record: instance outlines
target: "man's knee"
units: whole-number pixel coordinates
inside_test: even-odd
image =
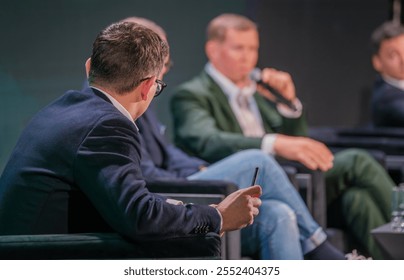
[[[246,158],[250,158],[259,159],[263,160],[270,156],[265,153],[261,150],[257,149],[248,149],[238,152],[239,154]]]
[[[366,151],[361,149],[354,148],[350,148],[339,152],[336,155],[336,160],[339,160],[345,162],[374,162],[374,160],[372,156]]]
[[[241,151],[234,155],[239,158],[238,159],[238,160],[243,161],[254,162],[258,167],[263,168],[269,168],[273,169],[280,168],[280,166],[273,156],[266,153],[258,149],[249,149]]]
[[[296,223],[296,215],[292,208],[291,208],[286,204],[280,201],[274,200],[264,200],[260,208],[260,216],[261,214],[263,219],[268,219],[277,224],[282,223]]]

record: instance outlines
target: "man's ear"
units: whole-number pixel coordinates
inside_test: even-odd
[[[156,77],[154,76],[152,77],[141,82],[141,83],[139,86],[141,94],[142,100],[147,100],[148,98],[148,94],[153,94],[149,92],[151,88],[155,83]]]
[[[88,79],[89,75],[91,64],[91,58],[88,58],[85,63],[85,68],[87,77]]]
[[[218,42],[214,41],[207,41],[205,45],[205,52],[207,56],[210,61],[215,61],[216,58],[218,54]]]
[[[377,72],[382,72],[382,67],[380,59],[378,55],[373,55],[372,58],[372,64],[374,68]]]

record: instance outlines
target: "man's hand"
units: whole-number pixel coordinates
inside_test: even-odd
[[[272,87],[285,97],[285,99],[293,102],[296,98],[295,86],[290,74],[286,72],[280,71],[273,68],[266,68],[262,70],[261,76],[261,80]],[[274,96],[267,90],[260,86],[258,86],[258,92],[265,97],[272,101],[275,101]]]
[[[240,229],[252,224],[255,216],[257,216],[259,212],[258,208],[261,204],[261,200],[258,198],[262,195],[262,190],[260,186],[256,185],[245,189],[241,189],[231,194],[225,198],[222,202],[217,205],[217,208],[220,212],[222,216],[223,220],[223,224],[221,234],[226,231],[230,231]]]
[[[274,150],[276,154],[287,159],[297,161],[301,163],[310,169],[315,170],[319,169],[323,171],[327,171],[328,169],[332,168],[334,158],[330,150],[322,143],[306,137],[302,137],[288,136],[279,134],[276,139],[274,143]]]

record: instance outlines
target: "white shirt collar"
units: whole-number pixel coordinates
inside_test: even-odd
[[[404,90],[404,80],[399,80],[386,75],[382,75],[383,79],[389,84],[402,90]]]
[[[90,87],[99,91],[105,95],[111,102],[115,108],[116,108],[126,117],[133,123],[134,123],[136,127],[136,125],[132,117],[128,111],[114,98],[109,94],[102,90],[96,87],[92,86],[90,86]]]
[[[253,96],[256,91],[256,87],[257,87],[255,82],[251,81],[250,85],[240,89],[240,88],[236,86],[233,82],[221,73],[209,62],[205,65],[205,70],[219,86],[228,97],[232,99],[237,97],[236,96],[240,93],[241,93],[249,97]]]

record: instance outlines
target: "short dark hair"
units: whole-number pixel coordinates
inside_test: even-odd
[[[397,37],[404,34],[404,26],[397,22],[392,21],[388,21],[386,22],[385,22],[374,30],[371,36],[372,54],[375,55],[379,52],[381,44],[384,40],[386,40]]]
[[[207,28],[206,33],[206,40],[208,41],[215,40],[221,42],[225,41],[226,31],[229,29],[234,29],[239,31],[256,30],[258,31],[258,27],[253,21],[246,17],[241,15],[235,14],[221,14],[210,21]]]
[[[134,89],[144,79],[154,75],[158,76],[163,66],[165,57],[168,55],[168,45],[153,31],[139,24],[131,22],[119,22],[110,25],[99,33],[93,44],[89,77],[89,84],[98,84],[107,88],[111,88],[119,94],[124,94]]]

